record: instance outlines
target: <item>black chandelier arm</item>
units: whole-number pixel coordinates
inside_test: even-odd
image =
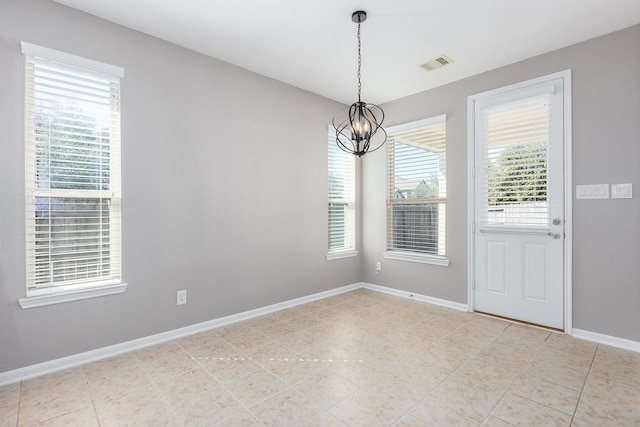
[[[369,152],[374,151],[381,147],[386,141],[387,137],[387,133],[381,126],[384,120],[384,112],[380,107],[374,104],[367,104],[363,102],[357,102],[338,111],[332,120],[332,124],[336,132],[336,144],[344,151],[356,155],[361,156]],[[370,145],[371,139],[380,131],[384,136],[380,137],[381,142],[373,150]]]
[[[368,104],[360,102],[362,110],[366,111],[365,117],[368,121],[370,125],[371,133],[372,137],[378,130],[382,129],[382,124],[384,121],[385,116],[384,112],[378,105],[372,104]],[[377,110],[379,114],[379,118],[372,110],[374,109]]]
[[[384,144],[388,136],[386,132],[382,127],[380,129],[384,135],[379,144],[375,148],[371,149],[370,146],[370,141],[366,141],[361,148],[354,146],[353,141],[349,138],[347,138],[345,134],[340,134],[345,138],[336,138],[337,145],[340,149],[349,154],[354,155],[361,157],[365,154],[373,152],[381,148]]]

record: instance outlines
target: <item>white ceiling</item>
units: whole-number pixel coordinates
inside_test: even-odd
[[[347,104],[354,102],[357,95],[357,53],[356,24],[350,20],[353,10],[366,10],[369,18],[362,26],[362,101],[379,104],[396,99],[640,23],[640,0],[282,0],[55,0],[55,1],[287,83]],[[452,59],[454,63],[430,72],[423,70],[419,65],[443,54]],[[594,66],[603,66],[594,57]]]

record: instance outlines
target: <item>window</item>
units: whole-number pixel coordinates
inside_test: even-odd
[[[355,248],[355,156],[345,152],[336,145],[335,132],[330,126],[328,140],[328,252],[327,259],[340,258],[357,255]]]
[[[31,307],[33,297],[37,300],[52,294],[66,294],[64,301],[95,296],[91,291],[99,288],[101,294],[125,291],[120,281],[120,82],[122,69],[22,42],[22,50],[26,57],[25,90],[26,215],[27,273],[27,298],[20,301],[23,308]],[[63,301],[53,300],[34,304],[41,305]],[[85,296],[69,297],[74,293],[85,292]]]
[[[550,220],[547,179],[548,167],[555,159],[548,152],[549,142],[555,129],[551,124],[553,111],[554,87],[541,86],[541,94],[523,93],[521,99],[494,105],[484,105],[480,103],[476,116],[479,132],[479,141],[482,147],[481,168],[486,172],[480,188],[481,204],[483,214],[479,220],[483,226],[499,226],[533,228],[548,228]]]
[[[384,257],[389,258],[448,265],[448,261],[444,258],[446,254],[445,239],[446,183],[446,115],[387,129],[389,136],[387,148],[388,152],[389,180],[387,202],[387,251]]]

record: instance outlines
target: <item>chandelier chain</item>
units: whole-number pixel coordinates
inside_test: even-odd
[[[358,100],[360,103],[361,99],[361,46],[361,38],[360,31],[361,25],[359,21],[358,23],[357,35],[358,43],[358,73],[357,71],[358,77]]]

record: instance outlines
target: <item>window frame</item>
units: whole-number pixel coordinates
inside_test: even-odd
[[[121,281],[121,243],[120,224],[121,220],[120,149],[120,103],[119,92],[124,70],[119,67],[28,43],[23,41],[21,45],[25,60],[25,227],[26,253],[26,297],[17,300],[23,309],[125,292],[127,285]],[[79,76],[90,75],[104,78],[103,83],[109,83],[112,102],[109,123],[108,149],[97,152],[101,155],[106,152],[109,157],[108,188],[87,189],[75,188],[41,188],[38,184],[36,163],[37,157],[35,117],[36,111],[36,70],[45,64],[58,72],[73,70],[72,74]],[[90,278],[62,281],[53,279],[45,283],[37,284],[37,254],[36,250],[37,216],[36,202],[37,198],[77,200],[82,203],[82,199],[94,199],[99,203],[108,203],[108,230],[109,245],[106,256],[101,248],[100,260],[109,259],[108,277],[103,274]],[[97,236],[103,232],[101,226],[96,229]],[[118,97],[114,101],[115,91]]]
[[[328,197],[327,211],[328,215],[327,224],[328,228],[327,249],[326,260],[332,260],[358,256],[356,241],[356,161],[355,156],[340,149],[336,143],[336,138],[335,131],[332,126],[328,126],[328,158],[327,162],[328,174],[328,181],[327,185]],[[345,208],[345,214],[344,227],[342,231],[346,243],[343,247],[332,248],[330,243],[333,225],[331,222],[331,205],[343,205]],[[343,193],[343,197],[333,197],[331,181],[331,173],[332,165],[337,163],[342,163],[342,169],[349,173],[349,176],[339,176],[346,182],[348,187]]]
[[[390,127],[386,129],[389,136],[387,151],[387,164],[388,180],[386,200],[387,207],[386,234],[385,242],[387,250],[382,254],[385,259],[397,260],[442,266],[449,266],[449,261],[445,251],[443,255],[426,253],[401,249],[393,247],[392,238],[393,234],[391,220],[391,209],[398,204],[393,202],[393,195],[396,188],[391,188],[395,182],[394,174],[395,164],[392,164],[392,156],[389,151],[394,149],[394,144],[393,135],[399,133],[443,123],[445,124],[445,181],[446,179],[446,113],[416,121]],[[445,208],[444,214],[439,219],[439,225],[442,221],[442,228],[438,227],[438,240],[442,239],[443,247],[446,249],[446,192],[444,197],[439,196],[437,199],[426,199],[420,202],[415,202],[418,204],[442,204]]]

